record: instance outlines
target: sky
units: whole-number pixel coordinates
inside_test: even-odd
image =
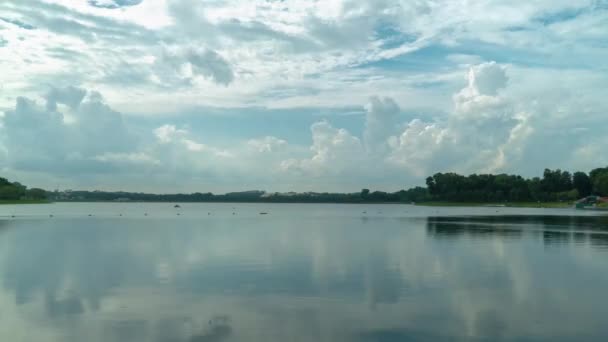
[[[177,0],[0,0],[0,175],[29,185],[51,189],[89,189],[158,192],[225,192],[243,190],[292,191],[358,191],[363,188],[392,191],[424,184],[425,177],[437,172],[482,173],[517,173],[528,177],[541,175],[545,167],[588,171],[608,164],[608,0]]]

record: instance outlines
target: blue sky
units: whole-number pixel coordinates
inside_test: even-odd
[[[404,1],[314,0],[271,1],[267,0],[6,0],[0,3],[0,173],[8,177],[44,188],[114,189],[166,192],[214,191],[219,192],[249,189],[276,191],[357,191],[363,187],[392,191],[424,183],[425,176],[437,172],[509,172],[532,176],[541,174],[544,167],[583,170],[608,165],[608,100],[608,0],[469,1],[437,0]]]

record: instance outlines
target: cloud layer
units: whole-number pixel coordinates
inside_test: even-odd
[[[545,166],[585,170],[608,162],[602,158],[608,107],[602,90],[607,88],[608,52],[603,28],[608,24],[608,5],[603,1],[514,1],[507,3],[485,0],[462,3],[450,1],[366,1],[352,0],[271,2],[267,1],[120,0],[9,2],[0,2],[0,131],[0,165],[2,172],[41,186],[87,186],[165,191],[179,183],[182,190],[194,187],[216,191],[262,187],[271,190],[355,190],[361,186],[394,189],[421,183],[425,175],[438,171],[539,173]],[[153,186],[140,180],[142,172],[155,181]]]

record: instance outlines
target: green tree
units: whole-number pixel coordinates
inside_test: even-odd
[[[370,191],[369,189],[362,189],[360,194],[362,199],[364,199],[364,200],[368,198],[369,197]]]
[[[558,169],[554,171],[549,169],[545,169],[543,174],[543,178],[541,182],[542,187],[543,191],[550,193],[569,191],[573,188],[572,181],[572,177],[570,173],[566,171],[562,171]]]
[[[595,181],[598,176],[604,173],[608,172],[608,167],[604,167],[606,168],[597,168],[590,171],[589,176],[592,184],[595,184]]]
[[[594,178],[594,184],[593,182],[594,191],[598,194],[604,196],[608,196],[608,171],[596,175]]]
[[[43,200],[47,198],[47,193],[45,190],[37,188],[31,188],[33,189],[28,189],[26,192],[26,196],[28,199],[39,200]]]
[[[585,197],[590,195],[592,191],[593,187],[590,177],[584,172],[575,172],[573,175],[573,186],[578,192],[580,197]]]
[[[426,183],[429,193],[432,195],[436,193],[436,185],[434,179],[434,177],[427,177],[426,179]]]

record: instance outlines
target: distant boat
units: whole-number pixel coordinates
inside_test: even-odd
[[[269,213],[265,212],[261,212],[258,214],[262,215],[266,215]]]
[[[173,206],[175,207],[173,208],[181,208],[181,206],[177,204]]]

